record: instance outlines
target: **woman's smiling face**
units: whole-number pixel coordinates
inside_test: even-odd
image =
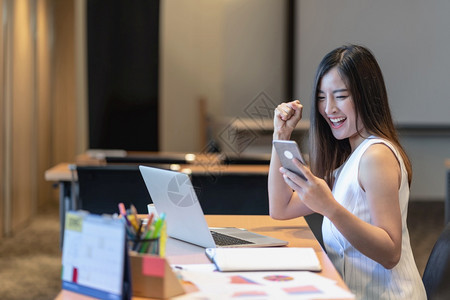
[[[352,149],[354,149],[362,141],[362,137],[358,134],[357,127],[361,131],[363,128],[362,122],[356,119],[356,116],[354,102],[351,94],[344,81],[343,81],[336,68],[333,68],[322,77],[317,97],[318,107],[320,113],[329,125],[335,138],[339,140],[349,138]]]

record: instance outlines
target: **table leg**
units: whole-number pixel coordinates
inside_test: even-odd
[[[65,216],[67,211],[73,209],[72,204],[73,202],[71,198],[72,195],[71,190],[71,182],[61,181],[59,184],[59,202],[60,208],[59,206],[60,222],[60,247],[62,250],[63,246],[64,237],[65,221]]]

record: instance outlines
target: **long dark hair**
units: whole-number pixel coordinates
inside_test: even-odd
[[[333,181],[333,171],[345,162],[351,153],[351,148],[348,139],[338,140],[334,137],[328,124],[320,114],[317,106],[319,89],[323,76],[329,72],[332,68],[336,68],[351,94],[354,102],[356,119],[360,118],[364,127],[369,133],[387,140],[397,147],[405,164],[408,175],[408,182],[411,183],[412,169],[410,161],[399,141],[397,133],[391,116],[385,84],[381,70],[373,54],[367,48],[357,45],[347,45],[335,49],[327,54],[320,63],[316,73],[313,90],[310,123],[310,156],[311,168],[315,175],[325,179],[331,188]]]

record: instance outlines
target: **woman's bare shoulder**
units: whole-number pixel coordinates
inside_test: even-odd
[[[390,147],[383,143],[375,143],[366,150],[361,158],[359,169],[359,179],[361,187],[363,187],[376,182],[380,184],[391,184],[397,181],[399,185],[401,175],[399,162],[396,156]]]

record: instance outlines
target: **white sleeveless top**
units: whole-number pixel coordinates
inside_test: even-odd
[[[348,210],[365,222],[372,224],[369,206],[365,192],[360,186],[358,180],[358,170],[361,157],[368,147],[377,143],[382,143],[388,146],[395,154],[400,163],[402,176],[399,192],[399,198],[402,221],[402,246],[400,262],[392,269],[386,269],[380,264],[362,254],[349,243],[346,239],[328,219],[324,217],[322,228],[324,244],[329,257],[345,282],[358,299],[426,299],[426,293],[414,260],[410,244],[410,240],[406,222],[409,197],[408,175],[402,157],[394,146],[385,140],[371,136],[362,142],[343,165],[335,171],[336,180],[332,191],[336,200]]]

